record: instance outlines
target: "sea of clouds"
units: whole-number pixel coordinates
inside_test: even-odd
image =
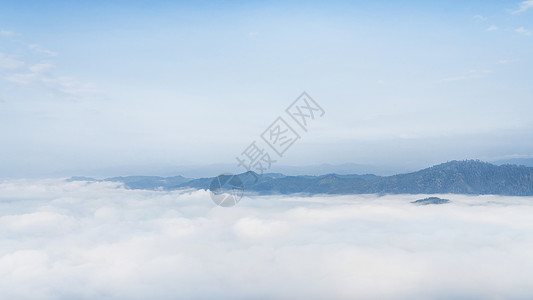
[[[409,203],[427,195],[365,195],[304,197],[296,196],[276,196],[244,197],[236,208],[215,207],[207,191],[152,191],[128,190],[115,183],[70,182],[54,180],[13,180],[0,182],[0,298],[5,299],[354,299],[532,299],[533,293],[533,198],[486,196],[440,195],[451,200],[450,204],[419,206]]]

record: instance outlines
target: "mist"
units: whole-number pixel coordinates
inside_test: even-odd
[[[273,298],[408,299],[525,298],[533,293],[530,283],[533,279],[533,198],[527,197],[437,195],[451,200],[449,204],[420,206],[409,203],[427,195],[364,195],[304,197],[298,196],[245,196],[235,208],[216,207],[206,191],[155,191],[129,190],[110,182],[68,182],[51,178],[47,180],[8,180],[0,182],[0,291],[4,298],[15,299],[138,299]]]

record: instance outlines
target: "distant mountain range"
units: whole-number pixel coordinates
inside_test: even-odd
[[[509,164],[520,165],[531,167],[533,167],[533,158],[509,158],[507,159],[501,159],[493,161],[490,162],[497,165]]]
[[[261,176],[252,172],[248,172],[237,175],[242,180],[246,191],[262,194],[289,194],[293,193],[316,194],[443,194],[451,193],[458,194],[487,194],[524,196],[533,195],[533,167],[506,164],[500,166],[476,160],[452,161],[415,172],[390,176],[364,175],[346,175],[330,174],[318,176],[286,176],[282,174],[265,174]],[[144,176],[129,176],[104,179],[103,181],[122,182],[126,188],[137,189],[164,190],[172,190],[188,188],[199,189],[208,189],[213,178],[203,178],[191,179],[180,176],[168,177]],[[71,177],[69,181],[96,181],[96,179],[81,177]]]

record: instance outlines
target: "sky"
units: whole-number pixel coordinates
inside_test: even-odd
[[[392,195],[381,197],[372,195],[322,196],[309,197],[281,196],[244,197],[236,207],[228,208],[215,206],[207,191],[162,191],[128,190],[109,182],[67,182],[60,179],[0,181],[0,290],[4,299],[294,299],[529,299],[533,293],[533,246],[532,197],[437,195],[451,200],[449,204],[420,206],[409,203],[426,195]]]
[[[48,1],[1,1],[0,7],[0,177],[62,176],[91,174],[95,170],[120,170],[124,173],[157,173],[156,168],[218,164],[236,164],[236,158],[279,116],[285,116],[285,109],[305,90],[325,111],[325,115],[313,121],[307,132],[298,131],[301,137],[276,163],[280,165],[303,165],[351,163],[398,166],[414,169],[455,159],[493,160],[516,157],[533,157],[532,95],[533,1],[405,1],[393,3],[382,1],[98,1],[84,2]]]

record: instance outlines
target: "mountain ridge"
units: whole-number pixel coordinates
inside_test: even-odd
[[[381,176],[370,174],[359,175],[355,174],[346,175],[330,174],[315,176],[306,175],[294,176],[287,176],[277,173],[260,175],[250,171],[236,175],[243,181],[245,190],[261,194],[291,194],[295,193],[312,194],[458,194],[471,194],[476,195],[485,194],[523,196],[533,196],[533,167],[505,164],[500,166],[478,160],[466,160],[460,161],[454,160],[417,171],[389,176]],[[168,177],[142,176],[108,178],[101,181],[122,182],[126,188],[136,189],[171,190],[190,188],[207,190],[214,177],[199,178],[191,179],[180,176]],[[91,182],[92,178],[78,177],[73,177],[69,180],[74,181],[78,178]]]

